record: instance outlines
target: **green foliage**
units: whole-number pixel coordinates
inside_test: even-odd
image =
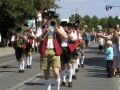
[[[35,10],[31,4],[30,0],[1,0],[0,3],[0,12],[1,10],[0,15],[0,25],[2,25],[2,27],[0,27],[1,30],[7,33],[8,32],[14,32],[16,28],[16,27],[21,26],[21,22],[22,23],[29,18],[30,19],[35,18],[36,16],[36,8]]]
[[[116,25],[119,24],[120,24],[120,20],[118,16],[114,17],[114,18],[111,16],[107,17],[109,18],[105,17],[103,19],[103,17],[99,19],[95,14],[92,18],[88,15],[84,15],[86,16],[80,18],[80,20],[82,20],[86,23],[84,24],[88,26],[87,30],[90,31],[92,31],[92,27],[93,29],[94,27],[95,31],[98,31],[98,27],[96,26],[101,25],[104,32],[105,31],[109,29],[107,28],[112,28],[116,29]],[[70,23],[71,22],[74,22],[74,15],[72,14],[69,18]]]
[[[51,8],[57,9],[62,8],[56,4],[55,3],[54,1],[50,0],[32,0],[34,8],[39,11],[40,10],[47,10]]]
[[[109,28],[115,28],[116,25],[114,24],[116,24],[114,18],[111,16],[109,16],[108,19],[108,24]]]
[[[75,23],[75,15],[71,14],[70,18],[69,16],[69,21],[73,23],[74,21]]]

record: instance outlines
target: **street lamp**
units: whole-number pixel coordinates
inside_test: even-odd
[[[76,9],[76,15],[77,13],[77,8],[73,8]]]
[[[111,7],[120,7],[120,6],[118,6],[106,5],[106,11],[108,11],[108,10],[113,8]]]

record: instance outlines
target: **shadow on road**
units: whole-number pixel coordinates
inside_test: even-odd
[[[27,85],[34,86],[36,85],[40,85],[44,86],[46,84],[42,83],[39,83],[30,82],[26,83],[23,84]],[[51,84],[51,86],[54,86],[54,84]]]
[[[104,70],[106,70],[106,66],[105,59],[104,57],[93,57],[89,58],[85,58],[85,65],[89,67],[84,68],[84,71],[88,73],[84,76],[89,77],[94,77],[101,78],[105,78],[106,74],[107,76],[107,71]],[[89,68],[90,65],[91,68]]]

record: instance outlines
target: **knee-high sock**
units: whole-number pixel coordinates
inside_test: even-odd
[[[62,81],[66,82],[66,74],[65,70],[61,70],[61,81],[64,82]]]
[[[31,65],[32,61],[32,56],[30,56],[29,59],[29,65]]]
[[[75,62],[76,64],[76,69],[78,69],[79,62],[79,58],[75,60],[77,61]]]
[[[75,62],[72,66],[73,73],[71,74],[74,75],[75,75],[76,65],[76,64]]]
[[[79,60],[80,56],[77,61],[78,61],[78,65],[80,65],[80,58]]]
[[[22,70],[24,70],[25,62],[26,61],[21,61],[22,65]]]
[[[70,70],[68,70],[68,77],[69,77],[68,81],[71,82],[72,82],[72,69]]]
[[[60,90],[60,78],[56,78],[58,79],[55,79],[55,90]]]
[[[21,71],[22,69],[22,62],[21,61],[17,63],[19,63],[19,67]]]
[[[82,56],[81,59],[81,64],[84,64],[84,57],[86,56]]]
[[[28,57],[30,56],[26,57],[27,65],[30,65],[29,60],[30,58]]]
[[[49,78],[48,80],[44,80],[46,90],[51,90],[51,82]]]

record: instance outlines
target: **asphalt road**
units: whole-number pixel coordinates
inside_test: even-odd
[[[118,78],[112,77],[114,78],[107,78],[105,77],[107,73],[106,73],[105,69],[106,69],[105,59],[104,61],[105,56],[103,52],[99,52],[96,46],[98,45],[95,43],[91,43],[90,48],[86,49],[85,56],[85,67],[83,68],[79,68],[79,72],[77,74],[76,72],[77,78],[77,80],[73,80],[73,87],[71,88],[67,87],[67,84],[65,87],[61,86],[60,89],[61,90],[120,90],[119,87],[120,83],[120,79]],[[7,68],[0,68],[0,90],[45,90],[44,84],[44,80],[43,73],[39,68],[39,60],[40,56],[38,53],[34,52],[33,55],[32,69],[29,69],[25,68],[25,73],[18,73],[19,68],[16,60],[14,54],[7,55],[5,56],[1,56],[0,59],[0,66],[5,65],[11,65]],[[50,90],[55,90],[54,87],[54,80],[52,72],[52,69],[51,72],[51,77],[52,89]]]

